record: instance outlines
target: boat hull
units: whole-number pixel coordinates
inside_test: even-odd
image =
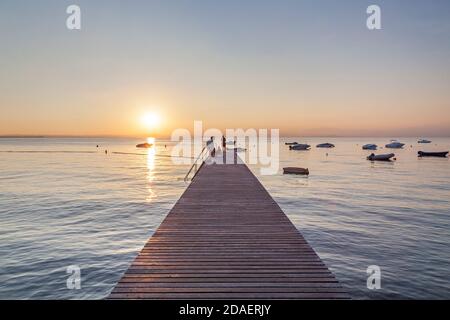
[[[152,147],[154,145],[147,143],[142,143],[144,144],[140,144],[136,145],[136,148],[143,148],[147,149]]]
[[[377,150],[377,145],[369,144],[367,145],[365,145],[361,148],[364,150]]]
[[[325,144],[320,144],[315,147],[318,148],[333,148],[336,146],[330,143],[323,143]]]
[[[297,145],[291,146],[289,148],[290,150],[305,151],[309,150],[311,146],[310,145],[298,144]]]
[[[392,144],[388,144],[384,147],[388,148],[393,149],[401,149],[406,145],[402,143],[390,143]]]
[[[427,152],[419,151],[418,154],[419,157],[439,157],[446,158],[449,152]]]
[[[288,168],[283,168],[284,175],[285,174],[303,175],[309,175],[309,170],[308,168],[304,169],[306,168],[290,167],[286,167]]]
[[[391,161],[392,158],[395,157],[395,154],[386,154],[378,155],[372,154],[366,158],[368,159],[366,160],[375,161]]]

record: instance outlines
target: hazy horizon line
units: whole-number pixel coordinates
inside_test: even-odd
[[[171,136],[144,135],[140,136],[130,135],[50,135],[45,135],[37,134],[35,135],[0,135],[0,139],[29,139],[62,138],[111,138],[144,139],[150,137],[158,139],[167,140],[171,140]],[[309,138],[426,138],[424,137],[433,138],[450,138],[450,135],[428,135],[424,136],[412,135],[280,135],[280,138],[302,138],[300,137]]]

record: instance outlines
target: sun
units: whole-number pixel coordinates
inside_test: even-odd
[[[155,129],[160,123],[160,118],[158,114],[154,113],[147,113],[143,115],[142,114],[141,121],[142,125],[147,129]]]

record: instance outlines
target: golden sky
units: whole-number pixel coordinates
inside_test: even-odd
[[[365,6],[359,1],[327,2],[327,11],[320,2],[287,1],[282,5],[277,1],[245,2],[233,1],[198,4],[179,2],[136,2],[129,6],[117,1],[110,1],[106,7],[96,2],[81,0],[80,5],[84,19],[81,31],[70,31],[65,28],[65,3],[46,1],[24,5],[11,0],[0,4],[0,38],[2,42],[0,53],[0,135],[149,136],[167,137],[176,128],[192,128],[194,120],[202,120],[205,128],[279,128],[284,136],[323,136],[327,135],[360,136],[448,136],[450,131],[450,59],[448,3],[428,3],[406,8],[399,3],[383,2],[383,30],[369,31],[365,26]],[[142,124],[142,117],[149,113],[157,114],[160,120],[150,128]]]

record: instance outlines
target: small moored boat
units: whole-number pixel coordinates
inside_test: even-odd
[[[285,145],[290,146],[299,144],[296,142],[286,142]]]
[[[365,150],[377,150],[378,146],[375,144],[367,144],[363,146],[362,149]]]
[[[309,169],[307,168],[291,167],[286,167],[288,168],[283,168],[284,174],[288,174],[305,175],[309,175]]]
[[[328,143],[322,143],[324,144],[319,144],[315,147],[320,148],[334,148],[335,146],[334,144]]]
[[[399,149],[403,148],[405,144],[398,142],[393,142],[391,143],[386,145],[385,147],[388,148],[395,149]]]
[[[147,148],[147,149],[152,147],[154,145],[147,143],[144,143],[136,145],[136,148]]]
[[[418,154],[419,157],[446,157],[449,152],[427,152],[419,151]]]
[[[432,141],[424,139],[422,139],[417,142],[420,144],[428,144],[432,142]]]
[[[289,146],[290,151],[291,150],[309,150],[311,146],[307,144],[295,144],[297,145]]]
[[[390,161],[391,159],[391,158],[395,157],[395,154],[387,154],[375,155],[373,152],[371,155],[367,157],[367,160],[374,161]]]

